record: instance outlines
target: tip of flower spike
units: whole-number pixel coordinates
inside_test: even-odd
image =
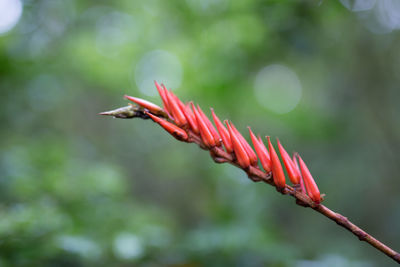
[[[138,108],[137,106],[129,105],[124,107],[123,107],[108,111],[98,113],[99,115],[108,116],[113,116],[114,118],[127,119],[136,117],[140,117],[141,114],[143,114],[143,112],[138,112]]]
[[[186,141],[188,140],[188,136],[186,132],[182,129],[175,125],[150,113],[145,111],[144,113],[149,116],[153,121],[157,123],[162,127],[169,133],[177,139],[181,141]]]
[[[166,114],[162,108],[155,104],[149,101],[139,98],[126,95],[124,95],[124,99],[125,98],[144,108],[148,109],[151,113],[158,115],[166,116]]]

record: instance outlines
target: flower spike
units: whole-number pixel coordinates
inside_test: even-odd
[[[307,191],[308,194],[312,200],[318,204],[320,203],[321,199],[320,192],[309,170],[304,162],[301,157],[297,153],[297,157],[299,161],[300,169]]]
[[[214,122],[221,137],[226,150],[228,153],[232,153],[233,151],[232,143],[230,137],[228,130],[224,126],[216,115],[213,108],[211,108],[211,110]]]
[[[239,165],[244,169],[249,167],[250,165],[250,160],[248,155],[242,144],[236,134],[232,129],[228,122],[229,121],[224,121],[228,129],[236,157],[237,160]]]
[[[242,135],[233,124],[231,121],[231,126],[233,131],[234,131],[237,136],[239,140],[242,144],[245,150],[249,157],[252,166],[253,165],[257,165],[258,161],[257,155],[255,153],[244,137]]]
[[[168,100],[168,103],[170,107],[173,118],[178,126],[183,126],[187,124],[187,121],[176,100],[172,92],[170,92],[167,90],[165,90],[166,95]]]
[[[215,140],[209,129],[204,121],[202,117],[197,110],[194,105],[192,101],[191,103],[191,106],[193,110],[195,117],[197,121],[201,137],[203,142],[205,146],[210,147],[214,147],[215,145]]]
[[[271,170],[271,163],[268,152],[264,145],[265,144],[260,144],[256,137],[252,131],[250,127],[248,127],[248,128],[252,142],[262,166],[266,172],[270,172]]]
[[[209,130],[214,138],[216,144],[218,147],[221,143],[221,138],[218,133],[209,119],[202,110],[199,105],[197,105],[197,109],[202,117],[204,121],[209,129]]]
[[[150,102],[140,98],[125,96],[128,100],[134,101],[137,105],[132,104],[98,114],[124,119],[138,118],[146,120],[150,118],[175,138],[183,142],[192,143],[209,152],[215,163],[228,163],[240,168],[246,173],[248,178],[254,182],[262,182],[274,186],[278,192],[294,198],[297,205],[310,208],[331,220],[355,235],[361,241],[365,241],[400,264],[400,253],[395,251],[369,234],[353,223],[346,217],[330,209],[324,205],[320,204],[324,199],[324,194],[321,194],[309,170],[301,157],[296,152],[291,158],[278,139],[275,147],[279,146],[277,152],[267,136],[268,144],[267,148],[260,136],[256,137],[249,126],[248,128],[253,146],[240,134],[232,123],[225,120],[223,125],[212,109],[211,110],[214,122],[205,116],[200,107],[196,108],[193,103],[184,103],[174,94],[166,89],[164,85],[154,82],[163,101],[164,109]],[[285,171],[294,185],[286,185],[286,180]],[[258,167],[258,157],[261,164],[265,171]],[[217,143],[224,143],[224,147],[220,145],[216,146]],[[217,134],[212,134],[213,129]]]
[[[272,165],[272,169],[273,179],[276,186],[281,189],[285,187],[286,181],[285,183],[285,178],[281,163],[275,150],[271,143],[270,138],[271,137],[267,136],[269,152]]]
[[[188,140],[188,136],[186,132],[182,129],[173,124],[154,115],[150,113],[145,111],[145,115],[146,113],[153,121],[157,123],[162,127],[169,133],[177,139],[181,141],[186,141]]]
[[[156,115],[166,116],[166,114],[162,108],[151,102],[143,99],[126,95],[123,97],[137,104],[142,107],[147,109],[152,113]]]
[[[279,140],[280,139],[277,139],[278,147],[279,150],[285,167],[287,171],[289,177],[291,181],[294,185],[296,185],[300,183],[300,177],[299,172],[296,171],[294,164],[292,161],[292,160],[287,152],[281,144]]]

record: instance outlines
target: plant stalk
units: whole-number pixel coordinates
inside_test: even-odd
[[[311,200],[312,199],[298,188],[294,188],[286,184],[284,188],[277,191],[285,195],[290,195],[296,199],[296,204],[305,207],[309,207],[323,215],[349,231],[356,236],[360,241],[364,241],[369,244],[395,261],[400,264],[400,254],[378,240],[350,221],[344,216],[331,210],[322,204],[318,204]],[[216,163],[228,163],[240,168],[241,168],[237,162],[233,153],[231,154],[226,152],[220,147],[216,146],[212,148],[208,148],[204,146],[201,140],[201,137],[194,133],[189,129],[185,129],[187,130],[189,137],[188,143],[195,143],[205,150],[209,150],[211,156]],[[143,116],[143,111],[132,105],[127,107],[122,108],[111,111],[100,113],[102,115],[107,115],[125,119],[130,118],[137,118],[148,119],[148,116]],[[257,167],[251,166],[249,168],[243,169],[251,180],[255,182],[264,182],[275,187],[272,177],[272,173],[266,173]],[[122,112],[122,116],[118,113]]]

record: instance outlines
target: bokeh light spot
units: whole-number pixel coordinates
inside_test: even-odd
[[[297,106],[302,94],[302,89],[301,84],[295,72],[283,65],[274,64],[274,65],[267,66],[260,70],[257,75],[254,84],[254,90],[256,97],[260,104],[272,111],[279,114],[287,113],[293,110]]]
[[[177,57],[173,54],[166,51],[160,50],[154,50],[142,56],[142,57],[136,66],[135,73],[135,80],[138,87],[141,92],[149,96],[154,96],[158,93],[154,85],[154,79],[160,83],[164,83],[168,88],[175,89],[181,85],[183,72],[182,68],[181,63]]]
[[[96,243],[89,239],[83,236],[79,236],[63,235],[58,238],[58,242],[60,247],[63,249],[72,253],[78,254],[83,257],[88,258],[94,259],[99,258],[101,254],[101,250],[100,248]]]
[[[16,25],[20,18],[22,13],[23,8],[22,4],[20,0],[0,0],[0,35],[3,34],[7,33],[9,31]]]
[[[121,233],[115,238],[114,243],[114,252],[119,258],[124,259],[134,259],[139,257],[143,254],[144,250],[141,242],[139,238],[135,235],[128,233]]]

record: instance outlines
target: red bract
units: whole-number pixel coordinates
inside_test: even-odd
[[[199,129],[201,138],[202,138],[203,143],[205,146],[210,148],[215,146],[215,140],[213,136],[209,130],[207,126],[202,117],[197,110],[194,105],[192,101],[191,103],[191,106],[198,124]]]
[[[217,146],[219,146],[221,143],[221,139],[218,133],[211,122],[202,110],[198,104],[197,106],[197,110],[198,108],[199,113],[202,117],[207,126],[213,137]]]
[[[170,92],[167,90],[165,90],[166,95],[168,100],[169,107],[170,107],[173,118],[177,125],[181,127],[186,125],[187,123],[187,121],[177,102],[177,101],[172,92]]]
[[[154,115],[148,112],[145,112],[153,121],[157,123],[173,136],[177,139],[181,141],[186,141],[188,140],[188,136],[186,132],[182,129],[173,124]]]
[[[293,162],[292,161],[292,160],[287,152],[281,144],[279,140],[280,139],[277,140],[278,144],[278,148],[280,152],[284,165],[287,171],[289,177],[292,183],[295,185],[300,183],[300,176],[298,172],[296,170]]]
[[[233,131],[234,131],[242,145],[246,152],[250,160],[251,165],[252,165],[256,166],[258,161],[257,155],[255,153],[244,137],[241,134],[233,124],[231,121],[231,126]]]
[[[187,123],[189,123],[190,128],[196,133],[198,133],[197,122],[194,116],[189,107],[190,113],[184,103],[174,94],[171,92],[169,92],[172,97],[174,98],[175,102],[176,103],[177,103],[180,110],[184,116],[186,120]],[[197,129],[197,132],[196,131]]]
[[[272,169],[273,179],[276,186],[281,189],[285,187],[286,181],[285,183],[285,178],[282,166],[277,154],[274,148],[271,143],[270,138],[271,137],[267,136],[269,152],[272,165]]]
[[[296,172],[299,174],[300,180],[300,187],[302,191],[302,192],[306,193],[306,189],[305,188],[303,178],[301,176],[300,170],[296,157],[297,153],[294,153],[292,159],[293,162],[295,167]]]
[[[269,156],[269,154],[263,143],[261,145],[260,143],[255,136],[250,127],[248,127],[249,132],[255,149],[262,166],[266,172],[270,172],[271,170],[271,162]]]
[[[229,124],[226,120],[224,121],[228,129],[230,136],[230,140],[231,140],[235,155],[239,165],[243,168],[248,168],[250,165],[250,160],[247,153],[242,144]]]
[[[175,101],[175,103],[177,103],[179,108],[184,115],[185,111],[185,105],[172,91],[169,92],[170,94],[174,99]]]
[[[271,162],[270,158],[269,153],[260,135],[259,134],[257,138],[261,146],[261,148],[266,152],[270,165],[269,163],[270,167],[272,163]]]
[[[168,99],[164,90],[155,80],[154,82],[155,84],[158,92],[162,100],[164,108],[167,113],[170,113],[171,112],[169,107],[168,100]]]
[[[193,112],[191,109],[189,104],[185,105],[180,108],[182,109],[185,116],[188,122],[191,129],[194,133],[199,134],[199,130],[198,126],[197,121]],[[181,101],[180,103],[182,103]]]
[[[137,104],[142,107],[147,109],[152,113],[156,115],[165,115],[165,113],[163,109],[155,104],[146,100],[139,98],[126,95],[123,97]]]
[[[307,191],[308,194],[313,201],[317,203],[320,203],[321,199],[320,192],[309,170],[306,165],[302,159],[298,154],[297,156],[299,160],[300,169]]]
[[[226,150],[228,153],[232,153],[233,151],[232,143],[230,138],[228,130],[224,126],[216,115],[212,107],[211,110],[214,122],[221,137]]]

